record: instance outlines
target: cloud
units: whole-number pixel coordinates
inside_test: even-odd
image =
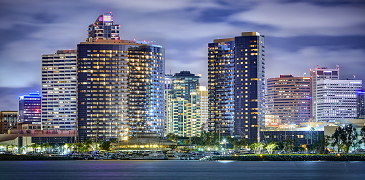
[[[131,1],[129,0],[125,1],[115,0],[107,0],[101,1],[97,0],[92,2],[97,3],[102,5],[109,4],[114,4],[112,5],[114,6],[110,7],[112,12],[113,11],[119,9],[127,9],[132,10],[136,12],[148,13],[151,12],[157,12],[175,10],[179,10],[189,8],[202,8],[217,7],[221,7],[215,1],[211,0],[172,0],[174,1],[168,0],[135,0]]]
[[[322,6],[306,3],[289,3],[270,2],[259,4],[250,10],[231,15],[230,20],[235,21],[247,22],[259,25],[267,25],[275,27],[277,30],[273,32],[266,32],[273,36],[287,36],[314,35],[339,35],[348,34],[365,35],[362,25],[365,25],[365,12],[363,7],[355,7],[351,5],[331,6]]]
[[[362,72],[365,66],[365,62],[363,61],[363,57],[365,57],[365,50],[361,49],[356,49],[350,50],[346,49],[338,50],[328,50],[322,47],[306,47],[298,51],[294,51],[290,52],[280,50],[273,48],[267,51],[268,56],[266,63],[266,77],[268,78],[277,77],[281,74],[293,74],[293,76],[303,76],[304,72],[309,77],[309,68],[316,68],[318,64],[322,67],[328,67],[329,69],[336,68],[336,64],[340,66],[340,79],[352,78],[354,74],[359,79],[365,80],[365,74]]]

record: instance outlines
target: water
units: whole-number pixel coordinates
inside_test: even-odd
[[[180,179],[207,179],[211,180],[216,179],[332,179],[330,180],[341,179],[351,180],[358,179],[365,179],[365,162],[328,162],[322,161],[308,162],[293,162],[285,161],[281,162],[267,161],[260,162],[248,161],[175,161],[171,160],[167,161],[122,161],[102,160],[100,161],[0,161],[0,179],[35,179],[39,180],[48,179],[70,179],[75,180],[80,179],[84,180],[103,179],[158,179],[162,180],[167,179],[171,180]]]

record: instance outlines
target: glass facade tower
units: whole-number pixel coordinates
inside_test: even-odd
[[[19,117],[18,121],[21,122],[35,122],[40,123],[41,121],[41,96],[38,92],[36,93],[31,93],[28,95],[20,96],[19,99]]]
[[[189,137],[200,136],[201,132],[201,121],[200,104],[199,81],[200,76],[196,76],[188,71],[181,71],[180,73],[176,73],[175,75],[171,77],[172,81],[170,90],[167,98],[171,104],[170,114],[167,114],[169,122],[167,123],[171,129],[168,131],[170,132],[183,137]]]
[[[76,110],[77,72],[76,68],[77,68],[76,60],[77,52],[76,50],[59,50],[54,54],[42,55],[42,127],[43,130],[76,130]]]
[[[78,45],[78,127],[79,139],[82,141],[89,139],[101,139],[106,140],[111,138],[126,139],[139,133],[157,133],[161,135],[163,126],[165,105],[164,98],[164,50],[161,46],[150,44],[124,40],[99,40],[96,42],[83,42]]]
[[[259,138],[259,130],[260,126],[264,121],[264,104],[265,68],[265,55],[264,36],[256,32],[243,32],[240,36],[232,38],[222,39],[217,39],[212,43],[208,43],[208,80],[209,102],[209,131],[217,132],[224,136],[234,136],[257,141]]]

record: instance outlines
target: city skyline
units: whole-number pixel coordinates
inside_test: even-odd
[[[363,11],[364,3],[356,1],[308,1],[304,2],[276,1],[185,1],[176,1],[172,3],[162,0],[153,2],[145,1],[117,1],[99,2],[95,1],[87,2],[80,1],[71,3],[59,2],[35,1],[30,2],[18,0],[10,2],[1,2],[1,11],[8,16],[1,16],[3,25],[0,30],[5,35],[1,42],[0,65],[0,110],[18,110],[18,96],[41,90],[41,54],[53,54],[56,50],[69,49],[76,49],[76,45],[87,38],[87,27],[100,14],[111,11],[117,23],[121,24],[120,35],[121,39],[154,41],[166,48],[166,72],[176,73],[184,70],[188,70],[196,74],[202,74],[201,84],[207,86],[207,43],[214,39],[231,37],[246,31],[255,31],[265,35],[267,48],[266,55],[266,78],[277,77],[281,74],[293,74],[293,76],[301,76],[305,73],[309,77],[309,68],[322,67],[335,68],[338,64],[341,69],[340,79],[352,78],[355,74],[357,79],[365,80],[365,74],[360,72],[365,65],[362,61],[365,54],[365,46],[361,43],[365,37]]]

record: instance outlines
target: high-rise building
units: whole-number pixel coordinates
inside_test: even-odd
[[[317,86],[318,88],[317,82],[321,80],[339,80],[339,68],[338,65],[336,69],[327,69],[327,67],[318,67],[314,69],[310,69],[310,73],[312,84],[312,111],[313,119],[315,122],[318,121],[317,114],[318,104],[317,106],[318,97]]]
[[[171,86],[167,99],[169,99],[171,104],[171,108],[170,113],[166,115],[169,116],[167,124],[169,124],[169,132],[170,132],[183,137],[187,137],[200,136],[201,132],[201,122],[200,115],[201,117],[200,106],[199,79],[200,77],[190,73],[189,71],[181,71],[180,73],[176,73],[175,75],[171,77],[172,81]]]
[[[209,131],[217,132],[224,136],[233,136],[250,139],[255,141],[259,139],[259,130],[260,126],[264,121],[264,101],[263,97],[265,82],[265,55],[264,36],[256,32],[243,32],[240,36],[232,38],[222,39],[215,39],[213,43],[208,43],[208,80],[209,102]]]
[[[294,77],[291,75],[280,75],[280,78],[267,78],[267,97],[266,99],[268,115],[272,116],[269,118],[275,117],[274,119],[280,118],[280,124],[294,124],[298,125],[301,123],[308,122],[311,118],[311,77]],[[265,126],[271,126],[271,123],[276,127],[278,122],[267,122],[265,118]]]
[[[335,120],[348,119],[353,119],[357,117],[357,99],[356,94],[357,90],[362,89],[362,80],[321,80],[317,82],[317,106],[316,117],[319,122],[330,122]]]
[[[165,108],[164,95],[164,78],[165,74],[164,69],[164,50],[162,46],[141,42],[122,40],[99,40],[96,42],[81,42],[78,46],[78,134],[81,141],[88,139],[102,139],[106,140],[111,138],[126,139],[139,133],[157,133],[162,135]]]
[[[102,39],[107,40],[105,39],[114,40],[118,40],[119,38],[119,30],[120,26],[119,24],[115,24],[113,20],[113,16],[111,12],[109,13],[105,13],[99,16],[94,23],[95,24],[90,24],[88,28],[88,38],[85,40],[88,42],[94,42],[100,39]]]
[[[31,93],[28,95],[20,96],[19,99],[19,116],[18,121],[21,122],[36,122],[41,123],[41,96],[38,92],[36,93]]]
[[[76,110],[77,102],[76,104],[77,80],[77,50],[58,50],[57,53],[53,54],[42,55],[42,118],[41,116],[43,130],[76,130]]]
[[[357,118],[360,118],[364,119],[365,117],[365,90],[357,90],[356,94],[357,98]]]
[[[208,91],[206,87],[207,86],[201,86],[199,87],[200,97],[200,108],[201,114],[200,119],[201,117],[201,130],[207,132],[208,132],[208,116],[209,118],[208,109]]]
[[[0,114],[0,134],[7,134],[9,129],[10,130],[17,129],[18,112],[16,111],[1,111]]]
[[[165,136],[173,132],[172,116],[169,115],[172,114],[172,105],[170,91],[171,91],[172,79],[173,75],[167,74],[165,76],[165,97],[164,95],[165,103],[165,116],[164,125],[165,130],[164,134]]]

